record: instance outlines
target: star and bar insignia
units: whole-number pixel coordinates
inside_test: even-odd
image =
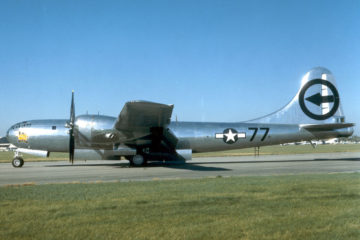
[[[238,133],[235,129],[231,128],[228,128],[224,130],[223,133],[216,133],[215,136],[216,139],[223,139],[224,142],[228,144],[232,144],[236,142],[239,138],[246,138],[246,133],[242,132]]]

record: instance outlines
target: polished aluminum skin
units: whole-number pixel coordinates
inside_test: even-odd
[[[75,159],[118,159],[122,156],[130,156],[149,153],[149,149],[158,155],[163,151],[170,153],[176,153],[171,149],[182,151],[188,156],[191,152],[201,152],[216,151],[273,145],[284,143],[352,136],[353,130],[353,124],[345,122],[345,117],[342,110],[340,98],[336,86],[335,79],[329,70],[319,67],[311,70],[303,77],[300,89],[292,101],[280,110],[266,116],[245,122],[229,123],[199,122],[170,122],[173,105],[160,104],[142,101],[127,102],[117,118],[103,115],[81,115],[76,117],[74,130],[75,142]],[[68,120],[39,120],[25,121],[14,125],[8,130],[7,135],[8,141],[17,146],[19,152],[27,150],[39,155],[52,152],[69,152],[69,135]]]

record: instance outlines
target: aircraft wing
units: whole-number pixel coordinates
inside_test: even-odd
[[[138,143],[140,138],[148,137],[148,139],[152,139],[151,135],[163,136],[167,139],[171,138],[172,146],[177,141],[176,137],[171,133],[167,126],[170,122],[171,117],[173,109],[173,105],[169,105],[151,102],[143,101],[132,101],[126,103],[120,113],[114,126],[115,129],[119,131],[123,135],[122,140],[129,141],[138,139]]]
[[[127,102],[119,115],[117,120],[115,124],[115,128],[120,131],[136,131],[153,127],[163,127],[169,124],[173,109],[173,105],[160,104],[158,103],[143,101],[134,101],[130,102]]]

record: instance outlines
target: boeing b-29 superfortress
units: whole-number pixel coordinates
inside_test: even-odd
[[[12,163],[14,167],[21,167],[25,162],[19,153],[25,153],[47,157],[53,152],[69,152],[69,162],[79,159],[93,160],[104,159],[120,160],[122,156],[129,160],[131,165],[138,166],[145,165],[147,161],[157,161],[186,160],[190,159],[193,152],[203,152],[218,151],[279,144],[284,143],[341,137],[348,137],[352,135],[354,123],[346,123],[334,77],[330,71],[324,68],[318,67],[307,72],[302,79],[301,88],[292,101],[280,110],[266,116],[249,121],[232,123],[216,122],[170,122],[173,106],[145,101],[135,101],[127,102],[117,118],[103,115],[82,115],[75,117],[74,94],[72,94],[70,119],[56,120],[39,120],[23,121],[12,126],[7,132],[7,138],[9,142],[17,146]]]

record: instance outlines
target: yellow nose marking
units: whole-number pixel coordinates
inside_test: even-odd
[[[28,138],[28,137],[25,133],[21,132],[19,132],[18,139],[19,142],[27,142]]]

